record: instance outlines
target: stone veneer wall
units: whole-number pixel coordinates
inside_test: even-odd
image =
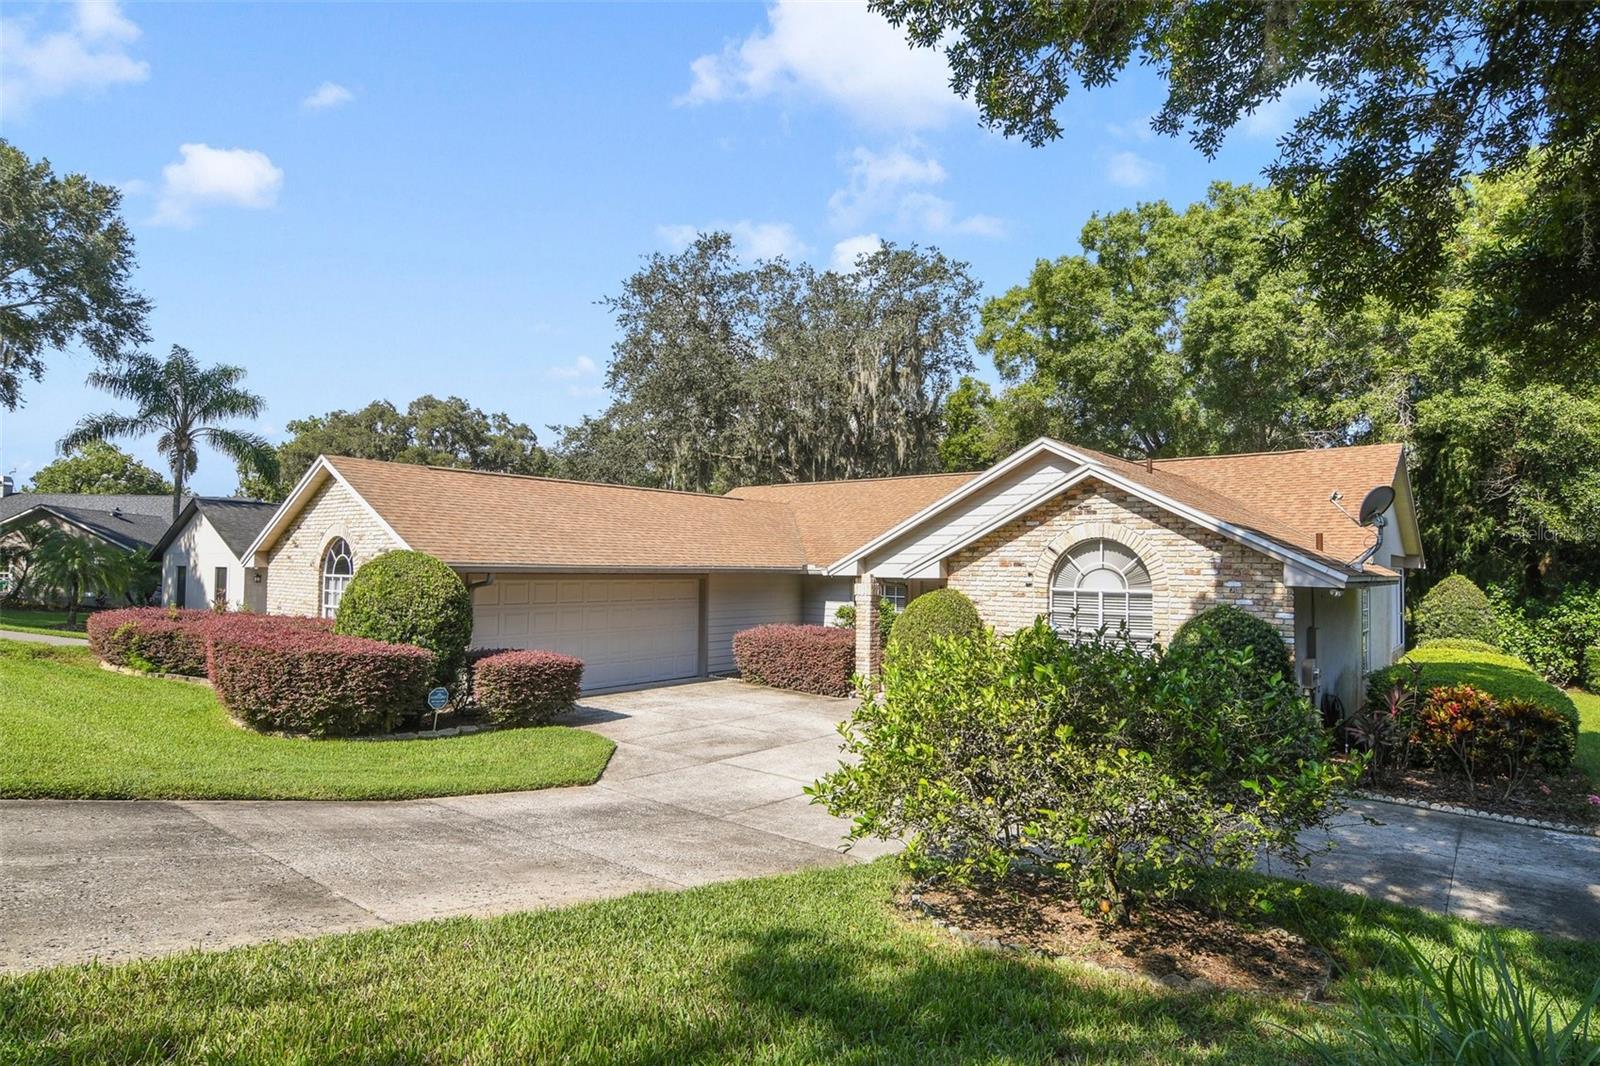
[[[1182,519],[1112,487],[1084,482],[953,555],[947,562],[947,584],[972,598],[985,622],[1003,634],[1023,628],[1048,611],[1050,581],[1059,556],[1081,540],[1102,536],[1125,545],[1138,554],[1152,575],[1155,637],[1165,643],[1183,622],[1205,607],[1226,603],[1236,605],[1274,625],[1292,650],[1294,642],[1293,590],[1282,583],[1283,564],[1248,547]]]
[[[267,612],[276,614],[315,615],[320,611],[322,557],[328,545],[338,536],[348,541],[356,568],[377,555],[400,546],[355,495],[340,482],[332,478],[313,497],[269,556],[267,571]]]

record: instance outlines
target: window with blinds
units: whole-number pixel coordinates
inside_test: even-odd
[[[1152,582],[1148,570],[1138,557],[1118,542],[1098,538],[1077,544],[1064,555],[1051,582],[1051,625],[1062,635],[1084,636],[1103,631],[1112,636],[1124,635],[1138,643],[1150,643],[1154,638]]]

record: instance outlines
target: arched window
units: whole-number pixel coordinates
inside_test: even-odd
[[[349,546],[343,538],[336,538],[328,547],[323,558],[321,596],[321,613],[324,618],[335,618],[339,603],[353,573],[353,562]]]
[[[1073,546],[1063,557],[1051,581],[1051,625],[1063,635],[1089,635],[1103,629],[1110,635],[1120,635],[1126,628],[1126,635],[1137,642],[1148,642],[1154,639],[1152,582],[1148,570],[1138,556],[1119,543],[1106,539],[1091,539]]]

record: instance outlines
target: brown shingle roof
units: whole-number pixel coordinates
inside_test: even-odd
[[[1399,472],[1404,448],[1398,443],[1162,460],[1154,464],[1157,473],[1175,475],[1212,493],[1234,496],[1255,510],[1312,538],[1301,546],[1313,546],[1315,533],[1324,533],[1324,553],[1347,562],[1358,556],[1371,542],[1372,533],[1356,525],[1329,502],[1331,492],[1340,491],[1344,508],[1354,514],[1368,491],[1377,486],[1393,485]]]
[[[971,472],[840,481],[746,486],[732,490],[728,495],[739,499],[779,503],[791,508],[807,559],[813,566],[827,567],[979,475]]]
[[[792,512],[782,504],[709,495],[469,471],[330,456],[328,461],[410,546],[457,565],[569,568],[724,569],[739,568],[801,570],[806,561]]]

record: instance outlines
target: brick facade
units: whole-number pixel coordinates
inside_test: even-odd
[[[1294,638],[1293,590],[1283,584],[1283,563],[1112,487],[1084,482],[953,555],[947,561],[947,584],[971,597],[985,622],[1003,634],[1023,628],[1048,611],[1050,581],[1059,556],[1082,540],[1103,537],[1121,543],[1139,556],[1151,574],[1156,639],[1168,642],[1180,624],[1204,608],[1223,603],[1236,605],[1274,625],[1292,649]]]
[[[267,611],[274,614],[315,615],[320,611],[322,558],[329,544],[339,536],[348,542],[356,568],[380,553],[401,547],[356,496],[340,482],[331,478],[313,497],[270,554],[267,569]]]

